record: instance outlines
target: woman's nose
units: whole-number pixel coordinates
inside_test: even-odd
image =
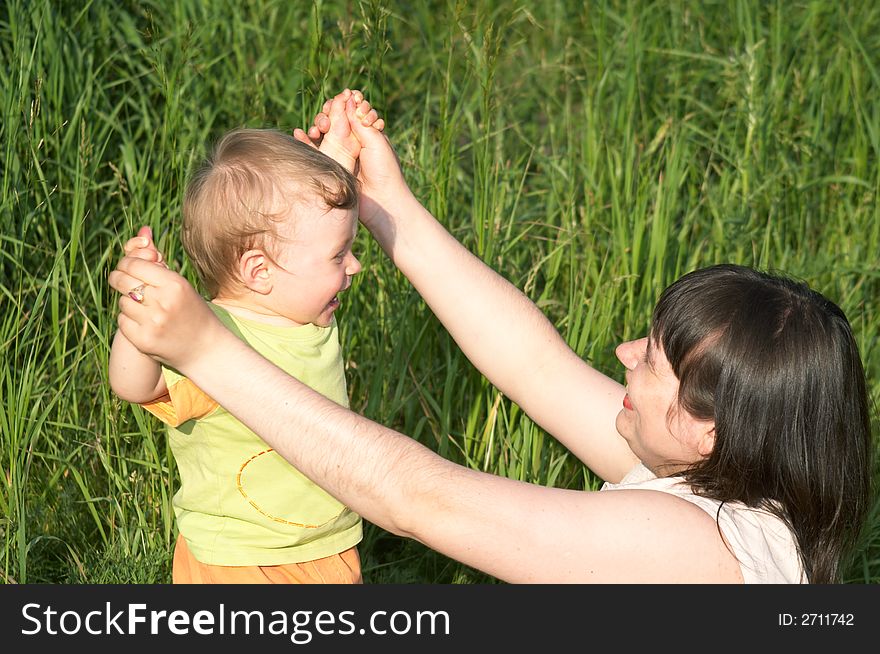
[[[615,353],[620,362],[628,369],[633,369],[643,357],[647,346],[647,336],[643,338],[631,341],[624,342],[617,346]]]

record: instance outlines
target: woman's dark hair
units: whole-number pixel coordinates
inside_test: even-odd
[[[664,291],[654,311],[650,338],[661,345],[679,381],[678,405],[700,420],[715,420],[715,444],[710,455],[681,473],[696,493],[724,502],[739,501],[750,507],[761,507],[780,517],[793,530],[808,580],[812,583],[839,583],[841,562],[857,539],[868,510],[871,493],[871,427],[864,371],[848,320],[839,307],[801,282],[726,263],[685,274]]]

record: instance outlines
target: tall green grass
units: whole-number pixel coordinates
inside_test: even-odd
[[[408,179],[419,196],[463,243],[537,301],[579,355],[610,375],[621,375],[612,350],[619,341],[644,334],[653,304],[664,286],[694,267],[727,260],[785,272],[804,279],[840,304],[854,324],[875,403],[880,399],[880,216],[878,212],[880,117],[880,11],[868,3],[784,2],[423,2],[350,1],[215,3],[180,0],[68,3],[10,0],[0,10],[0,545],[5,582],[166,582],[175,533],[170,504],[177,477],[161,428],[153,418],[113,397],[105,373],[117,299],[105,283],[125,241],[140,224],[151,224],[172,266],[195,280],[179,243],[180,204],[187,173],[211,139],[234,126],[306,126],[325,98],[345,87],[361,88],[385,116]],[[363,232],[357,244],[364,266],[339,313],[353,407],[466,465],[539,484],[594,489],[599,482],[474,370],[406,282]],[[362,549],[366,582],[482,582],[482,575],[369,525]],[[846,576],[851,583],[880,581],[880,507]]]

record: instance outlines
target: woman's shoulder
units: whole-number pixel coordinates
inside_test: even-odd
[[[701,509],[717,523],[726,545],[739,563],[745,583],[802,583],[806,582],[793,533],[779,517],[767,510],[749,507],[739,502],[723,502],[694,493],[690,486],[680,477],[670,477],[658,478],[640,462],[617,484],[605,484],[601,490],[653,490],[677,497]]]

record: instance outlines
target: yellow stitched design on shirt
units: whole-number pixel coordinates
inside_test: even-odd
[[[249,496],[243,487],[241,480],[242,474],[247,466],[256,459],[266,454],[273,452],[274,448],[270,448],[254,455],[242,464],[236,476],[236,485],[238,490],[251,506],[262,515],[276,522],[283,524],[304,528],[314,529],[322,527],[338,519],[347,508],[346,506],[337,514],[323,523],[315,525],[301,523],[287,520],[273,515],[263,509],[252,499]]]

